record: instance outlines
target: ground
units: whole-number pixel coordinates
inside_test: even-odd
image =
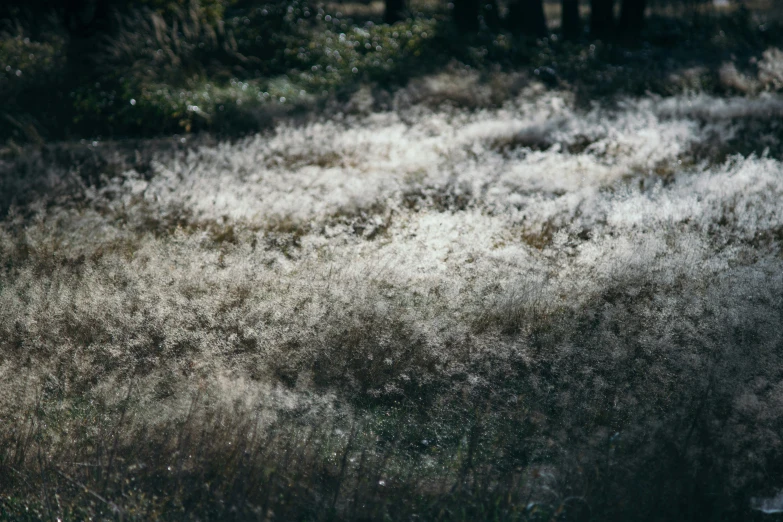
[[[662,80],[661,92],[618,91],[585,104],[588,87],[550,81],[534,68],[475,70],[457,62],[387,90],[371,82],[326,103],[314,114],[273,119],[271,128],[245,137],[180,134],[176,138],[101,140],[24,145],[0,159],[0,471],[0,519],[479,520],[752,520],[775,503],[781,486],[783,420],[783,256],[783,177],[781,52],[771,47],[756,52],[753,73],[726,61],[711,71],[681,67]],[[708,77],[713,88],[691,88],[693,79]]]

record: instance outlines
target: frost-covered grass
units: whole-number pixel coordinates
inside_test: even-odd
[[[127,145],[104,143],[77,153],[49,147],[0,163],[0,519],[43,518],[361,520],[740,519],[750,517],[751,497],[773,497],[781,487],[783,395],[783,258],[783,162],[779,125],[783,101],[778,95],[721,98],[703,94],[635,98],[579,110],[572,94],[532,84],[498,108],[469,110],[430,104],[438,77],[397,92],[392,112],[361,111],[304,125],[280,124],[274,131],[238,141],[132,154]]]

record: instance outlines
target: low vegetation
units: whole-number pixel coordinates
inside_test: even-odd
[[[390,26],[375,23],[336,29],[337,11],[313,6],[307,28],[310,48],[269,59],[257,74],[244,32],[258,29],[234,11],[218,12],[225,25],[195,15],[171,25],[184,10],[136,13],[98,59],[123,75],[82,86],[64,111],[80,121],[47,127],[46,104],[36,113],[24,101],[39,87],[17,83],[62,66],[57,34],[27,41],[22,30],[0,42],[0,63],[39,45],[28,68],[16,60],[0,86],[19,100],[5,117],[15,122],[0,163],[0,520],[760,520],[774,510],[782,484],[783,326],[781,53],[767,34],[715,13],[700,30],[723,30],[699,50],[676,51],[668,64],[643,67],[638,58],[668,53],[660,42],[634,49],[596,43],[524,42],[489,31],[459,43],[435,14]],[[78,133],[102,125],[125,140]],[[256,37],[304,38],[293,30],[256,33]],[[663,21],[652,20],[648,39],[664,38]],[[459,57],[443,68],[432,67],[438,52]],[[60,133],[84,138],[84,143],[44,141]],[[298,62],[300,73],[322,67],[310,77],[282,72]],[[243,67],[222,77],[232,58]],[[91,105],[102,91],[112,103]],[[218,140],[196,129],[226,132]],[[169,131],[177,137],[147,139]]]

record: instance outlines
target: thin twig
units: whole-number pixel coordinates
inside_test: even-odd
[[[114,434],[114,439],[112,449],[110,453],[103,488],[103,493],[105,496],[108,486],[109,479],[111,472],[111,470],[118,446],[119,438],[119,433],[122,427],[126,415],[128,403],[132,392],[133,383],[132,379],[129,383],[127,395],[123,405],[121,415]]]
[[[57,473],[73,485],[81,489],[87,494],[104,503],[116,514],[122,518],[123,510],[115,503],[107,499],[95,492],[91,490],[85,485],[78,481],[72,478],[57,467],[55,466]]]

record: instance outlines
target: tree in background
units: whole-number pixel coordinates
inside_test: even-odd
[[[643,28],[645,12],[647,0],[623,0],[620,17],[620,32],[622,37],[627,40],[631,40],[637,38]]]
[[[479,30],[479,24],[480,4],[478,0],[454,0],[453,16],[456,25],[461,32],[472,32]]]
[[[65,28],[72,37],[88,37],[101,30],[105,29],[109,21],[110,9],[110,4],[109,0],[63,0],[63,19]]]
[[[543,6],[543,0],[516,0],[509,5],[508,13],[504,22],[506,26],[510,31],[532,37],[543,37],[547,35],[546,21]],[[478,30],[480,26],[480,18],[483,18],[488,26],[493,28],[500,25],[500,19],[496,0],[454,0],[453,17],[456,25],[461,32],[473,32]]]
[[[487,26],[492,29],[499,29],[502,24],[499,7],[496,0],[482,0],[482,12],[481,14]]]
[[[615,0],[590,0],[591,9],[589,26],[591,38],[609,41],[620,38],[627,41],[637,39],[643,27],[647,0],[622,0],[620,19],[615,21]],[[532,37],[544,37],[548,34],[542,0],[513,0],[509,5],[505,25],[507,29],[513,32]],[[484,19],[489,27],[496,27],[499,21],[495,0],[454,0],[454,21],[461,32],[473,32],[479,29],[482,7],[484,7]],[[577,40],[582,34],[582,23],[579,11],[579,0],[561,0],[562,11],[561,26],[563,38],[567,40]],[[386,9],[385,22],[392,23],[400,19],[405,0],[386,0]]]
[[[536,37],[543,37],[548,34],[543,6],[543,0],[517,0],[509,5],[508,20],[508,25],[510,30],[526,35]]]
[[[81,37],[92,34],[106,28],[110,17],[110,10],[123,2],[104,0],[1,0],[0,5],[0,19],[26,19],[30,21],[55,13],[62,22],[64,28],[71,37]]]
[[[644,25],[645,12],[647,5],[647,0],[622,0],[619,22],[616,23],[614,15],[614,0],[591,0],[590,34],[592,38],[610,40],[620,38],[626,40],[634,40],[638,38]],[[564,7],[564,25],[563,30],[565,34],[565,4]],[[563,0],[564,4],[570,0]]]
[[[582,29],[579,11],[579,0],[562,0],[561,26],[563,37],[567,40],[574,40],[579,38]]]
[[[63,24],[69,35],[69,42],[67,48],[67,60],[70,76],[69,81],[76,83],[81,82],[82,71],[91,67],[89,56],[94,51],[96,39],[108,31],[111,15],[110,0],[63,0]]]
[[[405,0],[385,0],[384,21],[385,23],[392,24],[403,19],[405,8],[406,10],[406,4]]]
[[[590,27],[590,34],[592,38],[605,40],[610,39],[615,36],[614,4],[614,0],[591,0]]]
[[[64,0],[55,0],[51,1],[41,0],[0,0],[0,22],[14,20],[30,20],[36,17],[44,16],[48,15],[51,10],[58,10],[62,8],[62,4]],[[1,24],[0,29],[4,29]]]

